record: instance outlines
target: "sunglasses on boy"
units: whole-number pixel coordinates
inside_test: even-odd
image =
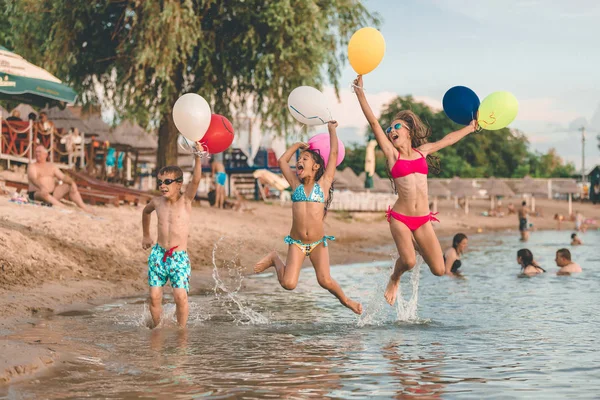
[[[396,131],[399,131],[402,127],[403,125],[401,123],[397,123],[392,126],[390,126],[385,130],[386,134],[390,134],[392,131],[392,129]]]
[[[181,177],[174,179],[165,179],[164,181],[162,180],[157,180],[157,186],[161,186],[163,183],[168,186],[174,182],[183,182],[183,178]]]

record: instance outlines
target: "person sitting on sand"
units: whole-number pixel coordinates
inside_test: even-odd
[[[188,301],[189,281],[191,270],[187,249],[191,209],[201,178],[202,170],[200,155],[196,155],[193,175],[183,195],[181,191],[183,180],[183,172],[178,166],[165,166],[158,172],[157,182],[161,195],[153,198],[143,210],[142,221],[143,236],[142,243],[143,249],[153,248],[148,259],[148,283],[150,287],[150,311],[155,328],[159,324],[161,319],[163,286],[170,280],[176,307],[176,315],[179,326],[185,327],[188,317]],[[151,214],[154,210],[157,214],[158,239],[155,245],[150,235]]]
[[[528,249],[522,249],[517,252],[517,263],[521,265],[521,273],[528,276],[532,276],[546,272],[542,267],[537,264],[534,260],[532,252]]]
[[[572,273],[577,273],[582,272],[582,268],[576,263],[571,260],[571,254],[569,250],[565,248],[557,250],[555,261],[557,265],[560,269],[557,273],[557,275],[569,275]]]
[[[523,201],[518,211],[519,225],[519,229],[521,236],[520,240],[525,242],[529,239],[528,224],[528,216],[529,210],[526,205],[526,201]]]
[[[328,125],[330,139],[330,149],[329,158],[330,162],[326,166],[323,158],[318,151],[312,150],[304,143],[296,143],[285,152],[279,160],[279,165],[284,177],[293,189],[292,200],[292,212],[293,218],[291,232],[283,241],[289,246],[285,265],[274,250],[254,265],[254,273],[260,273],[271,267],[275,267],[277,277],[280,284],[284,289],[293,290],[297,285],[301,268],[305,258],[309,257],[315,269],[318,283],[336,297],[342,305],[347,307],[357,314],[362,314],[362,305],[346,296],[340,286],[330,275],[330,265],[328,249],[328,241],[335,239],[331,236],[324,236],[324,219],[333,194],[333,180],[336,169],[336,163],[338,151],[338,140],[336,132],[337,122],[331,120]],[[302,150],[296,164],[296,173],[292,172],[289,162],[292,157],[298,150]]]
[[[571,245],[573,246],[577,245],[581,245],[583,244],[581,240],[577,235],[577,233],[573,233],[571,236]]]
[[[47,161],[48,157],[48,151],[42,144],[35,147],[35,158],[36,162],[28,165],[27,173],[29,182],[28,195],[31,200],[42,201],[60,207],[66,207],[60,200],[68,195],[71,201],[83,210],[89,213],[93,213],[92,209],[84,204],[75,181],[71,178],[63,173],[56,165]],[[63,182],[56,183],[57,179]]]
[[[454,276],[460,274],[458,270],[461,266],[461,256],[466,248],[468,243],[468,239],[466,235],[462,233],[458,233],[453,237],[452,247],[446,250],[444,254],[445,270],[446,275]]]

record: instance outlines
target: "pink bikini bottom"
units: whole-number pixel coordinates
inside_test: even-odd
[[[427,215],[421,216],[407,216],[396,212],[392,210],[389,205],[386,213],[387,221],[390,222],[390,219],[393,218],[403,223],[413,232],[426,223],[432,221],[441,222],[434,216],[438,214],[431,212]]]

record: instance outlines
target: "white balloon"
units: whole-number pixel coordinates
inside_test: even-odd
[[[173,116],[174,122],[178,130],[188,139],[195,142],[201,139],[205,134],[211,122],[211,110],[209,105],[203,97],[194,93],[187,93],[179,98],[174,105],[173,110]]]
[[[295,119],[304,124],[312,126],[325,124],[332,120],[332,116],[325,97],[321,91],[309,86],[301,86],[294,89],[290,94],[288,98],[288,109]]]

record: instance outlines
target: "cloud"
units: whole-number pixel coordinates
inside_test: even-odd
[[[542,121],[549,123],[557,123],[566,124],[567,122],[581,117],[581,114],[575,111],[561,109],[557,99],[545,97],[545,98],[519,99],[519,112],[517,116],[517,120]]]

